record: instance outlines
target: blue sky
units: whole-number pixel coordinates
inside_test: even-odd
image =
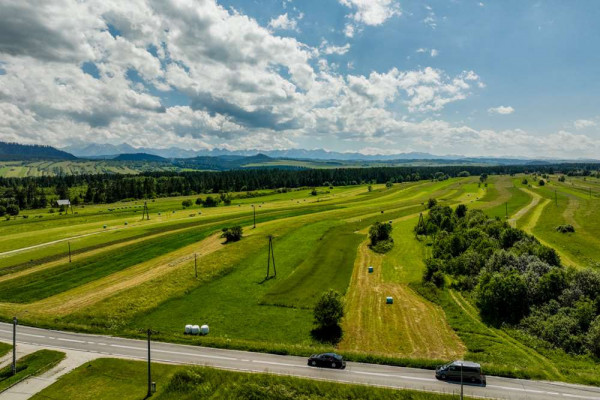
[[[31,1],[0,6],[0,139],[33,142],[63,143],[65,135],[73,142],[127,143],[140,146],[201,148],[224,147],[232,149],[310,148],[371,153],[426,151],[436,154],[591,157],[600,155],[600,80],[597,76],[600,63],[600,3],[596,1],[495,1],[447,0],[425,1],[381,0],[139,0],[130,2],[61,0],[43,6]],[[27,19],[29,29],[21,29],[10,21]]]

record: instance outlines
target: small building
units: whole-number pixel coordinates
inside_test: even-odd
[[[58,207],[64,206],[66,207],[70,207],[71,205],[70,200],[66,199],[59,199],[55,201]]]

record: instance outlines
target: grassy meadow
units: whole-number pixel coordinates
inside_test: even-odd
[[[562,183],[554,175],[541,187],[537,178],[521,176],[492,176],[483,184],[475,177],[396,184],[387,189],[384,185],[319,188],[315,197],[308,188],[281,193],[262,191],[260,197],[234,199],[231,205],[208,208],[194,206],[184,209],[181,202],[203,196],[164,198],[149,201],[150,220],[142,220],[142,201],[74,207],[74,214],[50,213],[46,210],[25,210],[26,218],[0,222],[0,319],[9,320],[14,314],[25,324],[138,338],[147,327],[157,331],[156,340],[303,355],[333,349],[355,360],[427,367],[461,357],[481,362],[488,373],[599,384],[597,361],[566,355],[507,330],[491,328],[481,322],[471,300],[449,289],[435,293],[424,291],[420,284],[430,246],[416,239],[413,230],[430,197],[445,205],[465,204],[470,208],[478,208],[527,231],[558,250],[564,263],[583,269],[600,260],[600,180],[570,176]],[[335,344],[322,343],[312,336],[314,301],[330,287],[345,295],[346,313],[341,341]],[[372,223],[392,221],[394,248],[383,256],[369,250],[367,232]],[[241,241],[227,244],[220,237],[221,229],[241,224],[245,232]],[[209,324],[211,335],[193,338],[182,334],[185,324]],[[266,278],[268,237],[273,237],[277,276]],[[575,233],[557,233],[555,227],[566,222],[575,226]],[[394,296],[393,305],[385,305],[385,296]],[[368,265],[374,267],[374,274],[367,273]]]

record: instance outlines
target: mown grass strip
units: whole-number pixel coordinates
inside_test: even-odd
[[[252,220],[249,216],[181,232],[164,237],[160,237],[133,244],[105,254],[99,254],[80,261],[64,264],[0,283],[0,301],[15,303],[29,303],[46,298],[95,280],[132,266],[141,263],[204,239],[214,232],[233,224],[248,225]],[[309,207],[287,211],[281,210],[257,213],[257,223],[264,222],[279,218],[294,216],[311,213],[321,209]]]
[[[346,226],[335,226],[328,230],[320,239],[312,251],[306,255],[305,261],[301,264],[284,280],[277,282],[262,299],[262,303],[282,306],[304,308],[312,308],[320,295],[329,289],[333,289],[341,293],[345,293],[352,273],[357,247],[365,236],[354,232],[352,224]]]
[[[65,354],[61,352],[48,350],[40,350],[17,360],[17,373],[12,376],[12,366],[10,365],[0,370],[0,393],[14,385],[32,376],[38,375],[52,368],[65,358]]]

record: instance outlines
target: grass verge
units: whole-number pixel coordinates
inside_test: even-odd
[[[52,368],[65,358],[65,354],[61,352],[48,350],[40,350],[17,360],[17,371],[16,375],[12,375],[12,366],[10,365],[0,370],[0,393],[17,383],[31,376],[38,375]]]
[[[255,399],[276,400],[298,399],[309,400],[326,398],[332,400],[368,400],[372,399],[391,400],[439,400],[456,398],[454,396],[404,390],[396,390],[313,380],[268,374],[256,374],[227,371],[202,367],[196,367],[153,364],[153,380],[158,384],[154,399],[214,399],[247,400]],[[75,398],[82,400],[91,399],[143,399],[146,392],[146,364],[142,362],[111,359],[99,359],[78,368],[35,396],[32,400]]]

